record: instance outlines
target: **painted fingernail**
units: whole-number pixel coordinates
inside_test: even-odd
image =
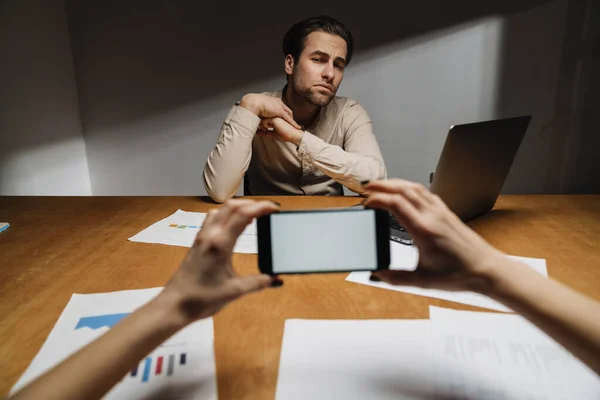
[[[375,282],[380,282],[381,280],[378,276],[371,274],[369,280]]]
[[[360,182],[362,186],[364,186],[370,183],[370,180],[365,180]]]
[[[276,279],[273,279],[271,283],[271,287],[274,288],[281,287],[283,285],[283,281],[279,279],[275,278]]]

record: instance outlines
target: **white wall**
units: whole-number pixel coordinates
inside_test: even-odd
[[[430,172],[434,170],[449,127],[455,124],[533,114],[532,121],[503,189],[504,193],[546,193],[547,171],[551,161],[549,155],[553,136],[540,134],[543,127],[553,120],[561,57],[567,2],[558,0],[508,17],[489,17],[360,54],[357,59],[358,63],[349,69],[343,92],[360,99],[370,112],[376,127],[390,175],[427,183]]]
[[[449,125],[501,117],[534,113],[534,119],[505,187],[505,192],[535,193],[545,191],[544,182],[549,156],[551,135],[539,134],[542,126],[552,120],[560,62],[567,0],[556,0],[516,13],[500,13],[480,2],[464,1],[450,5],[439,1],[400,2],[405,14],[386,14],[375,4],[357,14],[346,2],[337,2],[325,10],[319,1],[305,3],[304,14],[282,12],[280,7],[265,7],[259,12],[249,6],[201,5],[185,0],[165,5],[157,1],[97,2],[74,1],[67,3],[93,194],[107,195],[205,195],[200,175],[205,161],[216,140],[221,123],[231,105],[246,92],[278,89],[284,85],[280,40],[290,23],[307,15],[330,12],[351,26],[359,47],[339,92],[364,104],[372,116],[390,175],[424,182],[435,167]],[[432,16],[432,6],[441,12]]]
[[[358,99],[370,112],[388,170],[388,175],[427,183],[430,172],[434,170],[450,125],[491,119],[496,116],[495,104],[498,94],[497,85],[501,55],[503,19],[499,17],[489,17],[375,49],[357,55],[356,64],[348,68],[340,94]]]
[[[90,195],[91,189],[87,161],[79,116],[78,103],[64,2],[60,0],[5,0],[0,3],[0,195]]]

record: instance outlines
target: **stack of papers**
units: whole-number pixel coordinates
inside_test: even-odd
[[[318,320],[287,320],[285,326],[276,397],[280,399],[419,399],[423,398],[482,399],[583,399],[600,398],[600,380],[592,371],[537,328],[519,316],[450,310],[430,306],[430,320],[352,320],[340,321]]]
[[[187,212],[178,209],[174,214],[157,222],[127,240],[135,242],[153,243],[186,247],[191,247],[197,234],[201,228],[207,213]],[[257,242],[256,219],[249,224],[237,240],[233,251],[237,253],[257,253]]]
[[[160,394],[161,398],[194,399],[217,399],[216,374],[213,346],[213,320],[209,318],[191,324],[167,340],[148,355],[117,384],[104,398],[109,399],[147,399]],[[13,393],[107,331],[127,315],[148,302],[160,292],[162,288],[82,295],[74,293],[39,352],[21,377],[11,390]]]

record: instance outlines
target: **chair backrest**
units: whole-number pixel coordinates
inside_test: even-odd
[[[252,195],[249,189],[249,182],[248,178],[246,174],[244,174],[243,183],[243,195],[246,196],[250,196]]]

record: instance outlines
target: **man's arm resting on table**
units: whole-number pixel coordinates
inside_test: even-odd
[[[369,153],[359,150],[355,152],[355,147],[349,147],[343,148],[328,143],[306,131],[298,149],[300,157],[307,162],[314,165],[322,172],[361,196],[365,192],[360,182],[375,180],[384,179],[388,176],[381,154]],[[375,140],[374,139],[367,139],[368,141]]]
[[[298,152],[301,158],[314,165],[321,171],[346,187],[359,194],[366,193],[361,182],[383,179],[387,178],[387,173],[383,157],[372,129],[372,123],[367,112],[359,103],[351,102],[346,108],[342,117],[342,124],[345,132],[343,149],[338,146],[329,144],[317,137],[307,132],[303,136],[298,148]]]
[[[222,126],[220,135],[216,146],[210,154],[204,169],[203,178],[205,188],[210,197],[217,202],[223,202],[233,196],[239,187],[250,162],[252,154],[252,142],[262,118],[281,118],[294,128],[301,128],[293,119],[293,112],[278,98],[263,94],[251,94],[244,95],[239,104],[233,107]]]
[[[267,126],[275,129],[275,139],[292,143],[297,146],[299,158],[315,166],[322,172],[358,194],[366,193],[361,182],[387,178],[387,173],[382,155],[372,130],[372,124],[366,111],[358,103],[353,103],[348,108],[344,123],[345,127],[344,148],[326,142],[309,132],[294,128],[280,119],[276,118],[267,122]]]
[[[251,111],[237,104],[230,111],[222,126],[216,146],[211,152],[204,167],[203,180],[205,188],[209,196],[215,201],[221,203],[232,197],[238,189],[251,160],[252,152],[252,141],[261,119]]]

